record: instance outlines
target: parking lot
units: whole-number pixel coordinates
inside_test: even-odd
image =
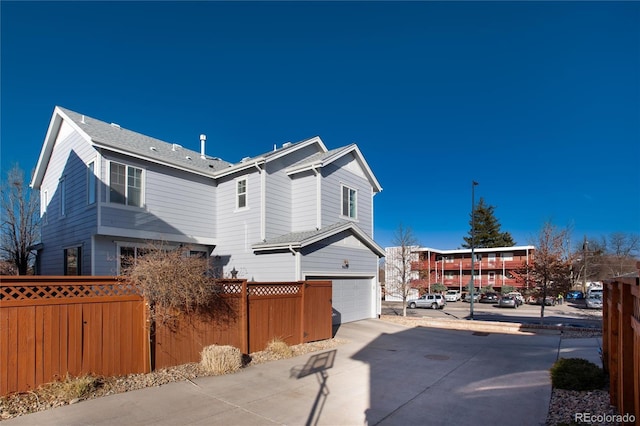
[[[587,309],[583,300],[574,302],[565,302],[561,305],[549,306],[544,306],[544,325],[559,325],[592,328],[602,328],[602,309]],[[516,309],[510,308],[501,308],[496,304],[474,302],[473,307],[473,319],[485,321],[516,322],[530,324],[540,324],[541,305],[524,304]],[[471,308],[470,303],[460,301],[456,302],[448,302],[444,308],[437,310],[421,308],[407,309],[407,316],[417,317],[465,319],[471,319]],[[382,301],[382,315],[402,315],[402,302],[394,302]]]

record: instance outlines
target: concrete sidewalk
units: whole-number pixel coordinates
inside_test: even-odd
[[[342,325],[336,336],[349,342],[334,349],[249,367],[236,374],[185,381],[96,399],[3,421],[7,425],[285,425],[495,425],[544,425],[552,392],[548,370],[560,353],[590,353],[596,346],[579,344],[581,339],[560,339],[559,334],[521,335],[406,327],[379,320],[365,320]]]

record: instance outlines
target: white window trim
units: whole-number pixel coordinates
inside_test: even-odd
[[[115,207],[137,209],[145,208],[146,204],[146,170],[140,167],[130,165],[130,164],[112,160],[108,160],[107,163],[106,173],[107,177],[107,188],[106,201],[111,207]],[[115,203],[117,202],[111,202],[110,192],[111,188],[111,164],[113,163],[125,166],[125,204]],[[141,170],[141,205],[137,206],[126,204],[129,197],[128,190],[129,186],[127,181],[128,177],[128,169],[131,168]]]
[[[244,211],[249,209],[249,204],[248,177],[245,176],[234,179],[234,183],[235,205],[235,211]],[[245,205],[241,207],[239,206],[240,194],[238,190],[238,185],[240,181],[245,181],[245,190],[244,194],[245,198]]]
[[[350,186],[345,184],[341,184],[340,191],[340,216],[354,221],[358,220],[358,190]],[[354,217],[350,216],[349,214],[345,215],[343,210],[344,202],[344,188],[348,188],[350,195],[352,190],[355,198],[355,213]],[[350,206],[350,201],[349,204]]]

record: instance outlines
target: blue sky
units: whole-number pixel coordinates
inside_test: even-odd
[[[390,246],[399,223],[412,228],[421,245],[443,249],[458,248],[469,231],[472,180],[478,181],[474,197],[494,206],[503,231],[509,231],[519,245],[532,243],[545,221],[572,228],[575,241],[617,232],[640,233],[640,2],[21,2],[1,1],[1,174],[17,162],[28,174],[36,163],[54,106],[60,106],[198,151],[200,133],[207,134],[207,154],[232,162],[271,150],[274,144],[320,136],[330,150],[356,141],[384,190],[375,197],[375,239],[383,246]]]

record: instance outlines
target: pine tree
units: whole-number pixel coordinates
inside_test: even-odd
[[[516,245],[516,244],[509,232],[501,232],[501,226],[494,213],[495,207],[490,205],[486,205],[483,198],[480,199],[474,210],[474,220],[470,219],[469,224],[470,224],[469,237],[463,237],[464,241],[463,248],[471,248],[472,244],[472,229],[475,229],[474,248],[508,247]]]

